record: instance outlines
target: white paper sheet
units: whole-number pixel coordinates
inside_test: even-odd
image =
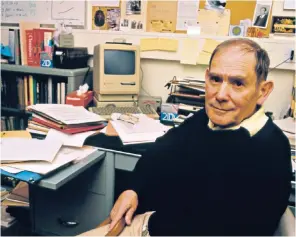
[[[50,129],[46,137],[46,140],[50,140],[54,141],[57,140],[61,141],[64,146],[81,147],[83,146],[85,140],[90,136],[96,134],[94,133],[98,133],[98,131],[90,131],[74,134],[69,135],[62,132],[58,131],[54,129]]]
[[[77,159],[83,159],[97,150],[97,148],[86,146],[88,147],[79,148],[69,147],[63,146],[58,153],[52,163],[44,162],[32,162],[14,163],[2,165],[1,167],[5,166],[29,171],[41,174],[46,174],[63,166]]]
[[[115,119],[117,118],[119,114],[112,114],[112,120],[114,121],[111,121],[112,125],[118,134],[124,145],[131,144],[145,143],[149,142],[153,142],[159,137],[164,135],[170,128],[171,127],[165,126],[158,121],[147,117],[146,115],[141,114],[137,115],[140,119],[138,123],[135,125],[130,124],[126,122]]]
[[[99,6],[114,7],[119,7],[119,2],[121,1],[117,0],[98,0],[100,1],[96,0],[97,1],[93,0],[88,0],[91,4],[93,6]]]
[[[30,161],[41,161],[52,162],[60,149],[62,145],[62,142],[58,140],[54,141],[49,141],[36,139],[18,138],[1,138],[1,163],[19,162]]]
[[[11,167],[0,165],[0,168],[7,172],[14,174],[16,174],[22,171],[24,170],[22,170]]]
[[[194,1],[192,0],[178,0],[177,20],[176,29],[179,30],[187,30],[187,27],[190,26],[195,26],[197,21],[197,14],[199,7],[199,0]]]

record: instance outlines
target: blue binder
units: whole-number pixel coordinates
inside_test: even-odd
[[[0,169],[2,175],[14,178],[25,182],[32,183],[32,184],[42,179],[44,176],[33,172],[27,171],[22,171],[16,174],[13,174],[3,170],[4,169]]]

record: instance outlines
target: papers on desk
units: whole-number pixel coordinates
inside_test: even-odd
[[[124,145],[132,144],[145,143],[154,142],[157,138],[162,136],[168,131],[170,127],[161,124],[159,120],[154,120],[143,114],[139,114],[133,115],[139,118],[138,122],[134,124],[119,120],[121,114],[113,113],[111,117],[112,119],[111,123],[114,128],[118,134],[121,140]]]
[[[83,107],[81,106],[76,106],[64,104],[38,104],[27,107],[29,110],[35,113],[48,118],[59,123],[69,125],[79,124],[96,123],[106,121],[105,119],[98,115],[90,112]]]
[[[40,140],[36,139],[20,138],[10,138],[1,138],[1,163],[21,162],[30,161],[39,161],[52,162],[60,149],[62,145],[62,142],[58,140],[52,141]]]
[[[58,140],[61,141],[64,146],[82,147],[84,143],[87,138],[100,132],[98,131],[91,131],[74,134],[68,134],[58,131],[54,129],[50,129],[46,137],[46,140],[49,141],[54,141]]]
[[[91,154],[97,150],[97,148],[86,146],[82,148],[78,148],[70,147],[63,146],[59,151],[52,162],[52,163],[47,162],[43,161],[37,162],[27,162],[17,163],[1,164],[1,169],[2,169],[8,172],[11,168],[15,170],[19,170],[19,172],[24,170],[33,172],[44,175],[61,167],[68,164],[69,163],[76,160],[80,160],[86,157]]]

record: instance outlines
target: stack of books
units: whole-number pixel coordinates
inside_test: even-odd
[[[32,118],[28,122],[28,126],[27,131],[33,134],[45,135],[46,136],[50,129],[54,129],[61,132],[69,135],[74,134],[90,131],[100,130],[100,129],[104,128],[107,124],[105,119],[98,115],[88,111],[84,107],[80,106],[76,106],[65,104],[37,104],[28,107],[28,110],[32,112]]]

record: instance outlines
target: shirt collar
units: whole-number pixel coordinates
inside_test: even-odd
[[[209,118],[208,126],[210,129],[215,130],[236,130],[240,128],[241,127],[245,127],[243,128],[247,129],[250,134],[251,137],[255,135],[258,131],[260,131],[263,126],[265,125],[268,120],[268,117],[265,115],[263,106],[261,108],[250,117],[242,121],[241,124],[232,127],[226,128],[222,128],[218,126],[215,126]]]

